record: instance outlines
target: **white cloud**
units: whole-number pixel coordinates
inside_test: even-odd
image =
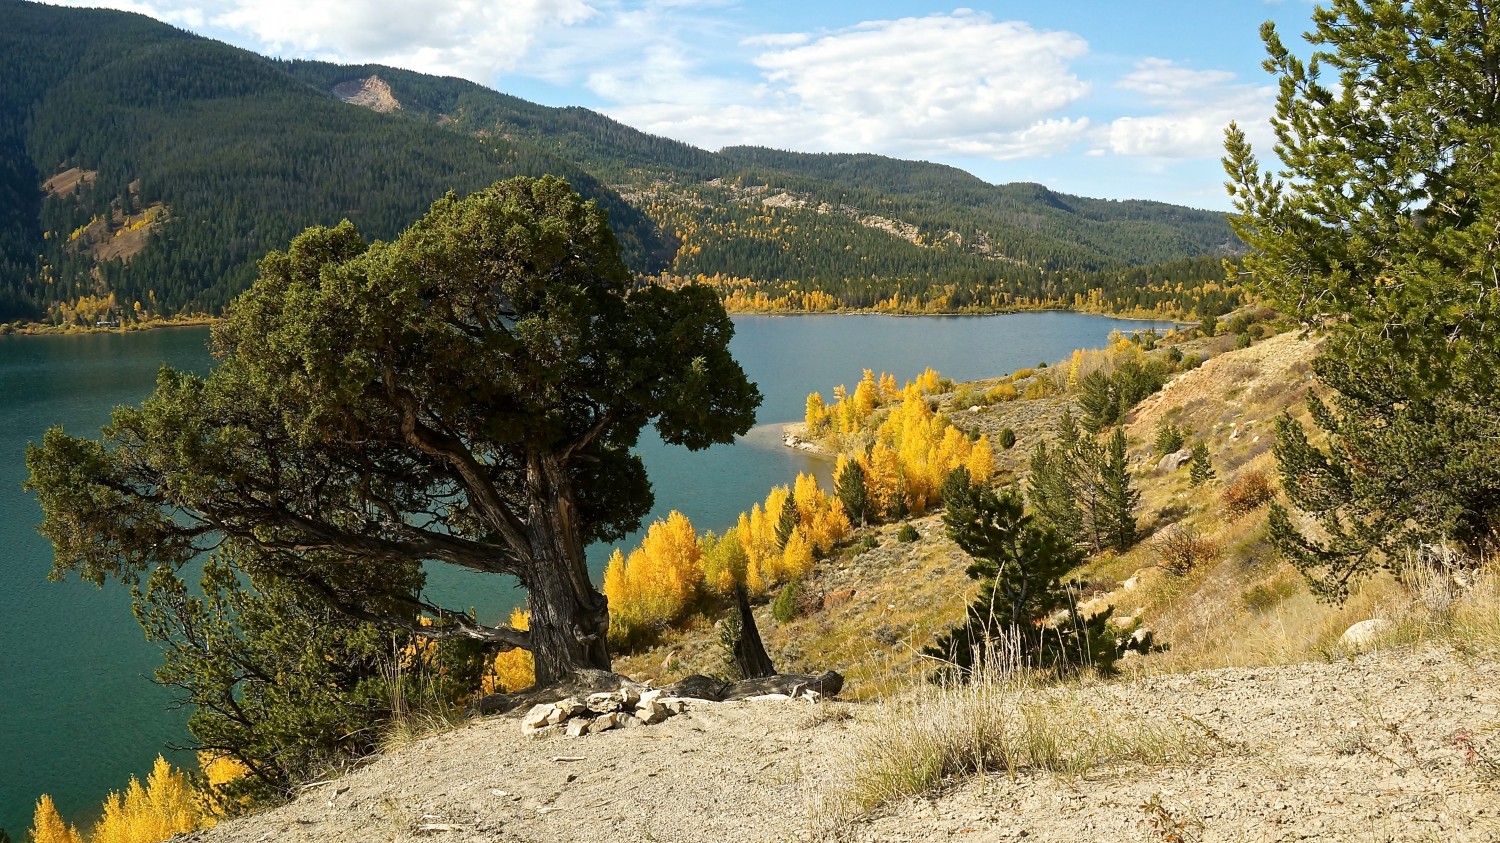
[[[1089,121],[1061,116],[1061,112],[1088,94],[1090,87],[1073,73],[1069,62],[1087,53],[1087,42],[1073,33],[1040,31],[1022,22],[993,20],[990,16],[961,10],[952,14],[869,22],[819,36],[795,33],[741,40],[744,45],[769,48],[750,59],[761,72],[760,84],[735,83],[698,74],[682,48],[649,54],[637,70],[590,77],[591,90],[616,103],[606,111],[630,124],[712,148],[732,144],[755,144],[810,151],[869,151],[916,156],[964,155],[1004,159],[1058,153],[1085,133]]]
[[[1135,93],[1157,113],[1118,117],[1099,129],[1094,151],[1126,156],[1168,158],[1214,158],[1222,154],[1224,127],[1236,120],[1255,141],[1265,142],[1267,120],[1274,104],[1275,88],[1240,83],[1234,73],[1216,70],[1194,70],[1165,59],[1147,57],[1114,86]]]
[[[60,0],[61,5],[101,6],[146,14],[171,23],[238,36],[235,40],[259,51],[284,56],[314,57],[343,62],[388,64],[431,73],[460,76],[485,84],[492,84],[495,72],[515,66],[539,32],[547,28],[575,24],[596,14],[586,0],[424,0],[420,3],[409,0],[103,0]]]

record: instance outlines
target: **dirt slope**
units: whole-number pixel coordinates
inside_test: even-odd
[[[663,724],[578,738],[522,736],[516,720],[497,717],[407,747],[329,784],[314,787],[293,804],[193,836],[203,843],[258,843],[262,841],[595,841],[966,840],[1124,841],[1441,840],[1447,843],[1500,840],[1500,667],[1494,659],[1461,659],[1444,649],[1367,654],[1352,660],[1271,668],[1235,668],[1090,686],[1083,690],[1101,717],[1125,711],[1206,730],[1224,750],[1181,767],[1107,769],[1073,781],[1046,774],[995,775],[958,784],[936,797],[893,806],[877,817],[832,825],[821,805],[851,766],[846,754],[862,730],[880,730],[890,710],[882,704],[782,702],[706,703]]]

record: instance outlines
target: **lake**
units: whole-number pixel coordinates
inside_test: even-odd
[[[51,548],[33,529],[41,516],[33,497],[22,491],[25,445],[57,423],[76,435],[94,435],[116,404],[137,403],[151,391],[160,364],[205,372],[210,366],[203,327],[133,333],[0,338],[0,682],[0,826],[20,841],[39,793],[51,792],[65,818],[90,822],[109,789],[122,789],[132,774],[144,777],[156,755],[171,743],[186,743],[185,712],[167,710],[171,696],[148,680],[159,656],[135,624],[124,589],[111,585],[101,590],[75,580],[50,584]],[[644,436],[640,449],[657,493],[653,519],[678,508],[700,529],[723,530],[775,485],[789,483],[799,471],[814,471],[826,480],[829,464],[780,445],[779,425],[802,418],[807,393],[857,383],[863,368],[892,372],[903,382],[929,365],[957,381],[1002,375],[1020,367],[1062,359],[1078,347],[1100,347],[1110,332],[1170,326],[1050,311],[978,317],[798,316],[737,316],[733,352],[765,396],[757,427],[739,442],[693,454]],[[431,586],[439,594],[459,594],[487,620],[500,617],[519,596],[490,577],[447,574]],[[597,573],[611,548],[601,546],[589,551]],[[176,762],[192,763],[184,752]]]

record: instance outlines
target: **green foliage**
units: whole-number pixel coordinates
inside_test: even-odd
[[[1027,498],[1038,521],[1080,545],[1095,551],[1111,548],[1123,550],[1134,544],[1138,536],[1134,513],[1139,497],[1131,481],[1126,461],[1123,431],[1117,428],[1108,447],[1102,447],[1091,437],[1082,435],[1074,424],[1070,413],[1065,413],[1060,423],[1056,443],[1051,447],[1044,441],[1037,444],[1031,457]]]
[[[863,469],[857,461],[851,459],[844,462],[835,479],[835,494],[843,507],[846,515],[854,525],[863,526],[877,518],[878,514],[872,512]]]
[[[1216,472],[1213,467],[1206,443],[1202,439],[1195,441],[1191,451],[1190,466],[1190,482],[1196,486],[1207,482],[1215,477]]]
[[[464,695],[473,691],[486,664],[480,648],[471,642],[452,640],[426,646],[410,633],[356,620],[334,610],[306,585],[248,574],[264,567],[254,561],[254,551],[232,545],[204,564],[201,588],[194,592],[166,566],[156,569],[145,589],[136,591],[136,614],[149,638],[162,643],[165,659],[155,678],[180,693],[179,699],[191,708],[189,727],[199,748],[240,761],[250,774],[232,783],[224,804],[242,807],[295,795],[297,784],[324,770],[369,754],[377,747],[384,728],[402,711],[419,706],[450,714]],[[422,574],[411,568],[403,584],[411,594],[420,590]]]
[[[1123,430],[1117,427],[1111,437],[1098,470],[1100,490],[1100,530],[1104,544],[1117,551],[1123,552],[1135,544],[1138,538],[1135,510],[1141,495],[1132,484],[1126,459],[1127,445]]]
[[[1128,411],[1146,397],[1160,390],[1169,372],[1163,362],[1154,360],[1144,364],[1128,358],[1119,364],[1111,374],[1098,368],[1084,376],[1079,382],[1078,404],[1083,413],[1081,424],[1088,432],[1096,432],[1120,422]]]
[[[1236,349],[1245,349],[1250,347],[1253,343],[1253,338],[1248,330],[1236,335]]]
[[[997,439],[999,446],[1005,450],[1009,450],[1015,446],[1016,442],[1016,435],[1014,430],[1010,427],[1004,427],[999,432]]]
[[[1423,542],[1445,539],[1476,555],[1493,542],[1500,509],[1500,314],[1493,280],[1500,266],[1493,233],[1500,227],[1500,171],[1493,156],[1500,145],[1500,106],[1494,96],[1499,35],[1487,5],[1440,0],[1419,2],[1338,0],[1314,12],[1312,57],[1292,55],[1271,25],[1262,29],[1270,69],[1280,80],[1275,122],[1280,170],[1265,173],[1237,126],[1227,132],[1225,163],[1238,231],[1257,251],[1244,268],[1269,303],[1329,335],[1313,368],[1333,398],[1311,404],[1314,422],[1328,434],[1329,447],[1313,447],[1300,427],[1287,418],[1278,423],[1277,455],[1290,508],[1272,507],[1271,532],[1275,544],[1325,598],[1342,599],[1353,582],[1372,571],[1395,565]]]
[[[979,595],[967,609],[965,622],[940,638],[926,653],[947,660],[961,672],[983,662],[1065,672],[1087,664],[1107,673],[1115,658],[1113,640],[1105,626],[1109,611],[1088,620],[1079,616],[1064,578],[1084,557],[1070,539],[1024,513],[1021,496],[1014,489],[1000,490],[968,484],[966,476],[955,472],[946,486],[944,521],[949,537],[974,559],[965,573],[982,583]],[[1066,620],[1051,626],[1042,623],[1061,611]]]
[[[789,622],[799,616],[805,588],[800,577],[791,580],[784,585],[772,604],[772,615],[775,620],[781,623]]]
[[[899,294],[903,303],[943,302],[947,309],[1005,307],[1021,297],[1095,309],[1150,310],[1163,301],[1185,309],[1201,298],[1222,309],[1238,303],[1239,293],[1223,285],[1222,254],[1240,248],[1222,215],[1152,202],[1097,200],[1058,194],[1034,184],[994,185],[952,167],[866,155],[808,155],[757,148],[732,148],[713,153],[643,133],[584,108],[548,108],[466,82],[380,66],[266,59],[138,16],[8,1],[0,6],[0,320],[47,318],[57,302],[112,291],[127,309],[137,300],[156,315],[219,311],[255,278],[255,259],[307,227],[354,219],[369,236],[390,240],[421,213],[424,199],[451,189],[465,195],[505,176],[553,174],[563,177],[607,210],[629,266],[642,273],[744,277],[761,293],[825,290],[850,307],[868,307]],[[101,260],[66,245],[67,234],[97,215],[114,227],[113,214],[160,201],[172,217],[132,260]],[[389,115],[343,104],[327,94],[335,85],[379,74],[403,106]],[[75,196],[45,196],[37,189],[50,175],[74,166],[98,172],[98,180]],[[921,245],[861,223],[870,213],[916,226]],[[809,203],[803,207],[767,208],[750,188],[790,192]],[[701,231],[685,250],[668,231]],[[631,202],[607,185],[629,185]]]
[[[801,516],[793,495],[787,495],[778,518],[776,529],[776,539],[779,547],[785,547],[787,541],[801,522]]]
[[[223,539],[258,546],[249,575],[300,583],[332,607],[363,620],[410,626],[419,611],[438,621],[414,632],[532,650],[542,685],[578,667],[608,668],[606,601],[590,584],[583,549],[590,542],[618,538],[637,526],[653,501],[642,464],[630,450],[646,423],[666,442],[697,450],[747,430],[760,396],[727,350],[733,326],[709,290],[634,288],[603,214],[555,178],[509,180],[462,200],[449,195],[394,242],[367,245],[350,225],[308,231],[261,262],[261,278],[213,331],[218,367],[206,379],[163,368],[156,392],[138,408],[119,407],[100,441],[76,439],[55,428],[28,450],[29,487],[37,491],[58,577],[72,571],[95,583],[114,577],[130,582],[161,565],[176,567]],[[410,590],[411,572],[433,563],[517,577],[531,596],[530,630],[485,625]]]
[[[904,543],[908,543],[917,541],[921,537],[913,525],[908,522],[903,524],[898,531],[897,536],[898,541]]]
[[[1163,420],[1158,422],[1153,443],[1153,452],[1160,456],[1171,454],[1181,450],[1185,441],[1185,434],[1181,427]]]

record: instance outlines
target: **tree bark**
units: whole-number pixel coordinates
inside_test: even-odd
[[[529,505],[527,532],[530,548],[530,566],[521,582],[529,591],[531,644],[537,687],[550,685],[568,678],[579,669],[611,670],[611,661],[607,646],[608,618],[607,599],[594,587],[588,571],[574,503],[564,465],[553,455],[534,453],[529,460],[527,486]]]
[[[765,650],[750,606],[746,589],[742,584],[735,588],[735,596],[740,622],[740,633],[734,647],[734,658],[736,666],[744,679],[756,679],[775,675],[776,671],[772,662]]]

